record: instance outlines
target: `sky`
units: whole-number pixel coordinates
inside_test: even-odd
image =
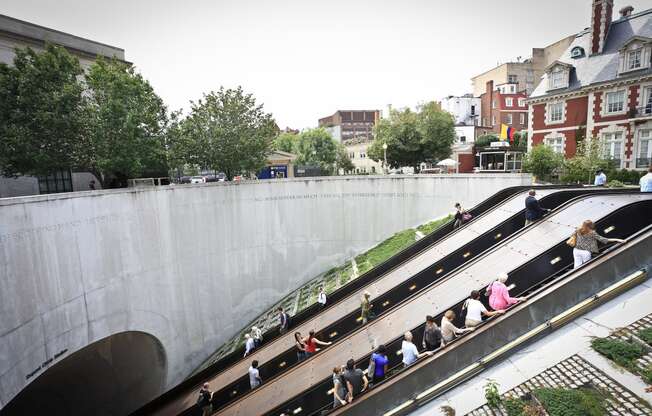
[[[0,13],[13,17],[125,49],[126,57],[151,84],[172,110],[188,110],[190,102],[213,90],[241,86],[263,104],[265,111],[272,113],[280,127],[304,128],[316,126],[319,118],[327,116],[339,109],[385,109],[390,103],[395,109],[472,91],[470,78],[501,63],[529,57],[533,47],[542,47],[589,27],[591,0],[326,0],[286,0],[1,0]],[[614,10],[629,4],[639,11],[650,7],[649,0],[615,1]]]

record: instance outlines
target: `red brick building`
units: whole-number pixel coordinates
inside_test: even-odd
[[[605,157],[611,158],[616,168],[647,169],[652,159],[652,8],[633,15],[631,7],[623,7],[617,20],[612,20],[613,10],[613,0],[593,0],[590,19],[591,26],[579,33],[563,55],[547,68],[541,82],[529,98],[529,147],[543,143],[568,157],[575,155],[578,140],[599,140]]]
[[[507,83],[494,86],[493,80],[486,83],[486,91],[480,96],[481,100],[481,116],[480,125],[484,127],[490,127],[492,131],[499,134],[501,130],[501,124],[505,124],[519,131],[528,129],[528,116],[527,95],[525,90],[521,91],[517,91],[518,83]]]

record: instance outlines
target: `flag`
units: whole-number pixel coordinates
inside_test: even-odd
[[[513,142],[514,138],[515,131],[516,130],[505,124],[501,124],[501,129],[500,140],[503,141],[508,140],[509,142]]]

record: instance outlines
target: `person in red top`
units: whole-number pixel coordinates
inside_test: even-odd
[[[509,290],[505,284],[508,278],[508,273],[502,272],[498,275],[498,279],[491,284],[487,289],[487,293],[489,296],[489,304],[492,309],[497,310],[505,310],[510,306],[519,302],[525,301],[526,297],[516,298],[509,296]]]
[[[310,329],[309,336],[304,340],[305,344],[305,353],[308,358],[315,354],[317,350],[317,346],[327,346],[332,344],[332,342],[325,342],[321,341],[315,337],[315,331]]]

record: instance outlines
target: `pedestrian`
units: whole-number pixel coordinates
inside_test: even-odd
[[[317,299],[318,305],[320,310],[324,308],[326,304],[327,300],[326,295],[323,288],[320,285]]]
[[[199,396],[197,400],[197,406],[200,408],[202,416],[210,416],[212,412],[212,406],[211,401],[212,397],[212,393],[210,389],[209,383],[204,383],[202,387],[199,392]]]
[[[251,329],[251,335],[253,339],[255,348],[261,347],[263,339],[262,330],[257,327],[258,326],[253,326]]]
[[[355,362],[353,359],[349,359],[346,364],[346,369],[343,374],[342,377],[346,384],[347,392],[347,400],[349,403],[352,402],[353,398],[367,389],[368,385],[368,380],[363,371],[355,367]]]
[[[373,305],[370,302],[370,298],[371,294],[367,291],[365,291],[361,300],[361,311],[362,325],[368,324],[367,323],[370,318],[371,314],[371,309]]]
[[[300,332],[295,332],[294,336],[295,338],[295,345],[297,349],[297,361],[300,362],[306,359],[306,345]]]
[[[317,346],[327,346],[332,344],[332,342],[323,342],[316,338],[314,330],[310,330],[309,335],[304,341],[305,347],[306,357],[309,358],[317,352]]]
[[[592,255],[598,253],[598,242],[605,244],[614,242],[615,243],[621,243],[625,241],[621,239],[612,239],[601,236],[595,230],[595,224],[590,220],[585,220],[582,224],[573,234],[567,242],[573,248],[574,268],[577,268],[590,260]]]
[[[505,310],[510,306],[527,299],[524,297],[514,298],[509,295],[509,290],[505,284],[508,278],[508,274],[502,271],[498,276],[496,281],[492,282],[487,289],[487,293],[489,297],[489,305],[494,310]]]
[[[412,343],[413,338],[412,333],[409,331],[404,333],[404,338],[401,349],[403,359],[402,360],[404,367],[410,366],[420,358],[426,355],[430,356],[434,353],[431,351],[427,351],[423,353],[419,353],[417,347]]]
[[[528,193],[528,195],[525,200],[525,227],[537,221],[543,217],[549,210],[542,208],[539,202],[535,197],[536,193],[532,188]]]
[[[434,351],[444,344],[442,344],[442,336],[441,331],[437,325],[436,325],[434,317],[427,315],[426,320],[422,343],[423,348],[427,351]]]
[[[455,313],[451,310],[447,310],[442,318],[441,324],[442,342],[444,345],[454,340],[457,335],[461,335],[467,332],[473,331],[476,328],[459,328],[454,325],[453,322],[455,318]]]
[[[248,332],[244,337],[245,337],[245,350],[244,357],[246,357],[255,349],[255,345],[254,340]]]
[[[456,212],[454,216],[454,226],[453,224],[454,229],[458,228],[468,221],[472,218],[472,216],[464,210],[459,202],[455,204]]]
[[[640,191],[643,192],[652,192],[652,166],[651,164],[648,168],[648,173],[642,177],[641,178],[639,183],[640,185]]]
[[[89,183],[89,190],[94,190],[96,189],[96,185],[94,184],[96,184],[95,180],[91,180]]]
[[[345,385],[345,383],[342,378],[342,371],[341,367],[337,366],[333,368],[333,373],[332,377],[333,381],[333,407],[334,409],[347,404],[346,398],[347,396]]]
[[[372,353],[370,360],[370,364],[368,368],[367,375],[372,383],[378,383],[384,380],[386,376],[388,369],[389,360],[386,354],[386,347],[381,344],[374,353]]]
[[[277,310],[279,314],[279,323],[280,321],[279,330],[280,334],[285,334],[289,328],[289,315],[284,311],[283,307],[278,307]]]
[[[602,169],[597,169],[596,174],[594,181],[594,185],[597,186],[603,186],[607,183],[607,179],[606,175]]]
[[[248,371],[249,375],[250,386],[252,390],[258,387],[262,384],[262,379],[259,372],[258,368],[259,364],[257,360],[253,360],[250,367]]]
[[[463,307],[466,310],[465,327],[476,327],[482,323],[482,317],[489,317],[498,314],[503,314],[505,310],[488,311],[479,299],[480,295],[479,291],[473,290],[469,299],[467,299]]]

